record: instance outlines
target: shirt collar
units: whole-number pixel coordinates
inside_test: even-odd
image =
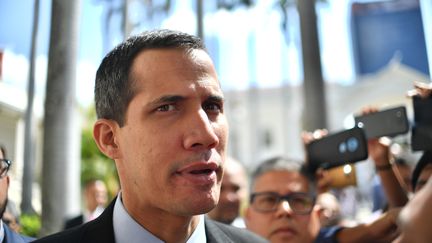
[[[163,241],[158,238],[148,231],[134,220],[125,209],[121,199],[121,191],[117,198],[114,206],[113,217],[113,224],[115,239],[116,243],[139,243],[143,242],[154,243],[163,243]],[[186,243],[194,243],[207,242],[206,237],[204,219],[204,215],[200,215],[198,224],[196,228]]]
[[[2,220],[0,220],[0,242],[3,242],[5,236],[5,232],[3,224],[4,224]]]

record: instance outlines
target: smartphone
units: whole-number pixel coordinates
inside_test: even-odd
[[[414,151],[421,151],[432,150],[432,125],[415,125],[412,127],[411,134],[411,149]]]
[[[315,140],[307,145],[306,148],[309,170],[314,173],[319,167],[326,169],[333,168],[342,165],[356,162],[364,160],[368,157],[367,142],[365,135],[364,130],[358,127],[354,127],[354,128],[331,134],[320,139]]]
[[[411,146],[413,151],[417,151],[432,150],[432,95],[426,98],[422,98],[418,96],[413,96],[414,123],[411,130]]]
[[[348,164],[340,166],[328,170],[328,175],[331,179],[330,187],[339,189],[342,188],[349,186],[356,186],[357,184],[357,180],[355,166],[353,165]]]
[[[419,96],[414,96],[412,97],[413,103],[414,117],[414,121],[415,123],[426,124],[432,125],[432,95],[426,98],[422,98]]]
[[[355,117],[355,125],[365,130],[366,138],[368,139],[373,138],[377,138],[385,136],[394,136],[407,133],[409,130],[409,124],[406,110],[405,106],[401,106],[393,108],[384,110],[377,112]]]

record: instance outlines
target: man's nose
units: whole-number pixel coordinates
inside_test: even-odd
[[[189,129],[185,132],[184,143],[184,147],[187,149],[211,149],[216,147],[219,143],[219,138],[215,130],[216,129],[213,121],[210,120],[206,112],[202,109],[198,110],[198,111],[191,115],[191,118],[187,120],[188,124],[186,124]]]
[[[239,201],[239,195],[235,192],[228,192],[226,196],[226,199],[231,202],[235,202]]]
[[[290,206],[287,200],[283,200],[281,201],[280,201],[277,207],[277,208],[276,212],[278,217],[291,216],[293,215],[293,211]]]

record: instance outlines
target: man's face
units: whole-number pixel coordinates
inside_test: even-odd
[[[220,198],[217,206],[208,214],[212,219],[228,224],[230,224],[239,216],[241,203],[246,197],[246,176],[244,171],[239,164],[238,166],[235,162],[231,162],[226,165],[221,188]]]
[[[105,186],[104,182],[100,181],[96,181],[89,185],[86,189],[86,199],[88,207],[88,210],[93,211],[99,206],[103,207],[106,205],[108,197],[107,190],[106,186]]]
[[[8,197],[8,196],[9,176],[7,175],[2,178],[0,178],[0,217],[1,219],[6,208]],[[1,150],[0,151],[0,159],[4,159],[4,156]]]
[[[121,183],[123,202],[131,215],[156,214],[159,218],[163,214],[182,216],[189,216],[206,213],[212,209],[218,201],[223,169],[223,165],[228,129],[223,109],[223,95],[210,57],[203,50],[195,50],[189,53],[176,49],[165,50],[160,49],[142,51],[134,60],[130,77],[134,83],[135,96],[129,104],[125,116],[125,126],[114,128],[113,139],[116,144],[118,152],[115,158]]]
[[[318,208],[316,205],[310,214],[303,215],[293,213],[287,201],[281,201],[276,210],[271,212],[260,212],[249,206],[246,212],[245,221],[248,229],[264,237],[273,243],[282,242],[302,243],[313,242],[317,235],[320,227],[318,213]],[[283,195],[296,192],[308,193],[309,191],[307,178],[297,172],[279,171],[270,171],[262,175],[256,179],[253,189],[253,193],[264,192],[274,192]]]

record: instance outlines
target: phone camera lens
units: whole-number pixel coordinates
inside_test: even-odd
[[[339,152],[341,153],[345,153],[347,149],[347,147],[345,143],[343,142],[344,143],[340,143],[339,148]]]
[[[349,138],[347,142],[348,151],[353,152],[357,150],[359,143],[357,139],[353,137],[351,138]]]

